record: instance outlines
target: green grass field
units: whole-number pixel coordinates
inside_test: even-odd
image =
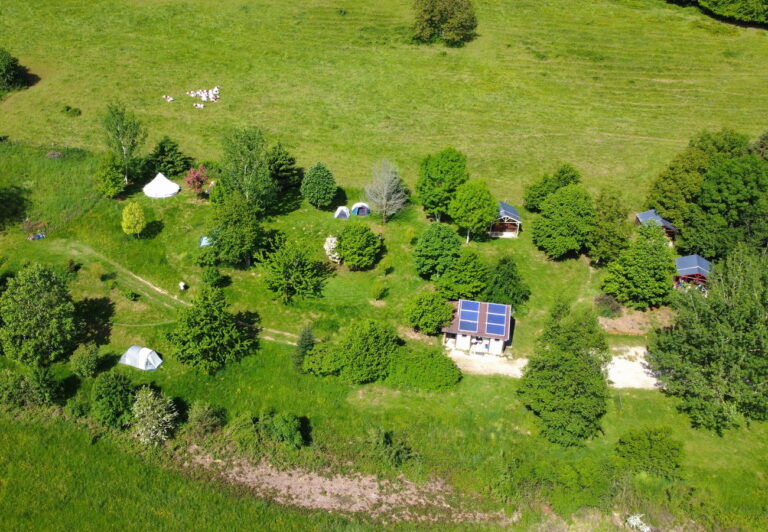
[[[209,378],[176,363],[165,339],[178,311],[200,286],[200,270],[192,263],[210,206],[186,192],[162,202],[136,195],[157,229],[151,238],[131,239],[120,232],[121,202],[100,200],[93,188],[94,151],[102,150],[98,116],[108,102],[120,98],[138,113],[150,130],[150,142],[167,133],[198,159],[218,158],[221,132],[234,125],[257,125],[285,141],[305,167],[321,159],[331,167],[352,202],[359,197],[375,160],[386,156],[401,165],[411,185],[421,156],[451,144],[468,153],[472,175],[489,180],[497,197],[519,204],[523,185],[565,160],[582,168],[588,188],[616,184],[635,208],[641,206],[647,182],[701,129],[729,126],[754,135],[765,129],[768,32],[726,25],[660,0],[596,0],[579,6],[565,0],[477,1],[480,37],[462,50],[408,44],[409,2],[313,1],[296,3],[208,1],[26,2],[7,0],[0,16],[0,45],[12,51],[41,81],[0,101],[0,134],[22,144],[0,144],[0,187],[19,186],[31,221],[48,223],[49,238],[29,243],[17,225],[0,234],[0,256],[7,257],[6,271],[34,261],[63,267],[70,258],[84,265],[71,286],[76,299],[93,298],[111,332],[103,351],[115,357],[130,344],[150,345],[164,356],[165,366],[149,375],[118,367],[137,383],[153,382],[185,401],[203,399],[228,408],[231,417],[273,407],[310,418],[314,444],[294,458],[303,464],[390,474],[363,454],[363,436],[370,423],[405,434],[420,458],[404,470],[411,479],[441,476],[465,494],[484,494],[502,462],[537,431],[532,417],[516,399],[516,382],[506,378],[469,376],[446,393],[414,393],[377,385],[358,387],[297,374],[290,366],[288,345],[264,340],[258,354]],[[199,504],[203,523],[220,522],[235,529],[261,519],[272,527],[342,528],[346,522],[286,510],[152,467],[104,443],[87,447],[86,436],[62,423],[19,422],[1,418],[0,515],[9,516],[10,529],[36,528],[47,513],[63,512],[62,530],[95,511],[77,496],[58,503],[50,485],[90,497],[109,510],[126,477],[138,507],[146,507],[156,490],[184,493]],[[587,459],[606,459],[618,437],[630,427],[668,425],[685,445],[686,482],[694,489],[695,520],[709,528],[766,529],[768,427],[762,422],[719,436],[691,429],[672,401],[656,392],[614,392],[603,438],[561,455]],[[371,317],[401,326],[404,300],[428,285],[418,278],[410,258],[411,241],[427,224],[419,208],[412,206],[384,227],[375,215],[365,222],[384,235],[387,251],[383,262],[368,272],[337,271],[322,298],[284,306],[272,301],[258,270],[227,272],[234,282],[225,290],[234,309],[258,311],[264,327],[296,334],[304,323],[313,322],[320,337],[331,337],[354,318]],[[535,249],[526,230],[519,239],[469,244],[487,259],[512,254],[533,291],[527,310],[519,315],[512,351],[515,356],[532,354],[534,341],[554,300],[562,295],[586,306],[598,292],[600,274],[583,259],[551,262]],[[306,205],[268,223],[322,252],[322,239],[345,223]],[[222,100],[199,112],[182,92],[221,84]],[[159,519],[169,529],[186,522],[180,496]],[[371,285],[382,276],[390,289],[383,306],[371,304]],[[18,478],[35,463],[44,464],[26,489],[16,489]],[[64,104],[82,108],[84,115],[72,118],[60,112]],[[660,508],[649,503],[639,510],[659,518]],[[127,288],[141,295],[134,303],[120,293]],[[40,508],[29,509],[38,491],[44,493]],[[44,157],[52,147],[64,154],[59,160]],[[118,517],[130,528],[133,509]],[[176,288],[179,279],[191,285],[183,295]],[[177,96],[171,105],[161,99],[163,93]],[[160,294],[136,275],[170,293]],[[70,474],[77,467],[87,468],[80,478]],[[281,341],[291,337],[264,331]]]
[[[7,0],[0,23],[0,41],[41,79],[35,86],[0,102],[0,134],[40,144],[52,143],[92,148],[102,145],[98,117],[107,102],[120,98],[146,120],[153,141],[166,133],[180,140],[184,148],[200,159],[218,156],[220,133],[235,125],[260,125],[292,147],[304,165],[325,161],[344,185],[359,185],[369,178],[371,163],[385,156],[401,164],[408,182],[414,182],[416,165],[422,156],[450,144],[467,152],[473,175],[489,180],[499,197],[518,203],[523,185],[565,160],[584,170],[590,187],[617,183],[638,207],[649,179],[699,130],[727,126],[755,135],[766,128],[768,71],[763,66],[768,47],[766,31],[740,28],[711,20],[694,9],[683,9],[660,0],[599,0],[577,4],[568,0],[490,0],[477,3],[480,38],[461,50],[409,45],[410,1],[313,0],[297,3],[239,0],[57,2]],[[222,85],[222,100],[201,111],[194,109],[184,91]],[[60,112],[64,105],[80,107],[84,115],[73,119]],[[173,94],[177,101],[168,105],[161,95]]]

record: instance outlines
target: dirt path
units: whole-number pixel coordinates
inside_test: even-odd
[[[193,446],[188,449],[190,461],[185,465],[202,467],[214,471],[228,482],[251,488],[257,496],[267,498],[280,504],[296,506],[314,510],[321,510],[345,513],[364,513],[376,519],[392,522],[408,521],[433,522],[443,521],[460,522],[491,522],[508,525],[517,520],[518,516],[508,517],[503,512],[493,513],[479,513],[458,508],[454,501],[456,497],[448,486],[441,482],[429,482],[419,485],[404,479],[394,481],[380,480],[370,475],[322,475],[312,471],[301,469],[279,470],[264,460],[257,464],[237,459],[227,460],[215,459],[199,447]]]
[[[521,378],[524,369],[528,362],[526,358],[510,359],[493,355],[470,355],[458,350],[452,350],[448,355],[464,373],[480,375],[502,375],[514,378]]]

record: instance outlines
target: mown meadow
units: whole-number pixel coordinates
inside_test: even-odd
[[[414,239],[428,224],[419,207],[411,206],[385,226],[376,215],[365,221],[384,236],[386,255],[372,271],[339,271],[329,280],[323,298],[283,305],[274,301],[262,282],[260,269],[224,271],[232,280],[225,290],[234,310],[257,311],[264,329],[259,353],[208,378],[165,355],[177,312],[200,287],[200,268],[193,264],[210,206],[187,191],[166,201],[132,195],[146,210],[152,230],[137,240],[119,230],[123,202],[99,199],[93,187],[94,153],[103,149],[98,117],[107,103],[119,98],[135,111],[151,131],[148,146],[165,133],[178,140],[186,152],[201,160],[218,158],[221,133],[236,125],[258,125],[286,143],[304,167],[322,159],[334,172],[350,203],[361,198],[374,161],[386,156],[397,163],[412,186],[420,157],[451,144],[468,154],[471,175],[488,180],[496,197],[520,205],[523,186],[566,160],[579,167],[590,190],[616,184],[633,207],[641,208],[647,183],[696,132],[728,126],[754,135],[766,127],[755,119],[768,113],[765,31],[731,26],[660,0],[600,0],[579,6],[564,0],[478,2],[480,38],[460,50],[408,43],[409,2],[315,1],[290,4],[238,1],[57,3],[46,0],[34,3],[7,1],[0,19],[0,44],[14,51],[40,81],[0,101],[0,134],[13,142],[0,145],[0,187],[14,186],[31,222],[48,222],[47,239],[29,243],[16,225],[0,236],[6,272],[29,262],[49,263],[63,270],[70,259],[82,265],[71,284],[75,300],[89,299],[107,342],[101,349],[113,361],[130,344],[152,345],[166,360],[161,370],[149,375],[118,367],[136,383],[153,383],[186,402],[202,399],[226,408],[231,419],[272,408],[305,416],[311,421],[313,445],[290,458],[298,464],[394,475],[363,453],[365,431],[372,423],[404,436],[419,457],[401,471],[411,479],[444,478],[462,493],[487,496],[503,465],[537,435],[534,420],[516,397],[517,382],[501,377],[466,376],[456,388],[439,394],[398,390],[381,385],[355,386],[296,373],[290,361],[292,335],[311,322],[319,338],[331,338],[353,319],[368,317],[391,322],[406,336],[401,312],[407,298],[428,285],[417,276],[410,256]],[[167,491],[185,493],[198,504],[203,522],[239,527],[258,519],[265,527],[344,528],[345,521],[290,511],[152,466],[104,443],[85,449],[87,435],[71,427],[3,418],[1,512],[19,527],[34,526],[49,511],[65,512],[62,527],[94,512],[83,500],[96,497],[105,515],[128,515],[108,501],[127,477],[138,508],[150,505],[157,488],[139,480],[148,476]],[[649,482],[643,499],[620,501],[659,520],[690,517],[708,528],[765,529],[766,425],[757,423],[719,436],[692,428],[670,399],[654,391],[613,391],[603,436],[578,449],[542,451],[547,459],[588,462],[607,459],[618,436],[633,427],[668,426],[685,447],[685,481],[692,491],[682,499]],[[600,272],[581,259],[549,262],[523,231],[519,239],[470,243],[486,259],[512,254],[533,292],[528,306],[520,311],[511,354],[528,357],[550,306],[561,296],[587,306],[598,293]],[[268,223],[312,247],[322,258],[322,239],[346,223],[306,204]],[[42,509],[23,509],[56,478],[62,491],[76,487],[68,470],[84,467],[79,495],[60,503],[48,492]],[[221,84],[223,100],[196,111],[183,91]],[[18,492],[5,482],[33,463],[48,464],[28,489]],[[159,517],[171,528],[186,519],[178,501],[169,501],[168,513]],[[70,385],[68,394],[88,394],[61,364],[55,372]],[[565,515],[580,508],[564,494],[552,505]],[[380,303],[370,294],[375,279],[383,279],[389,291]],[[76,118],[60,112],[64,104],[80,107],[84,113]],[[523,527],[545,511],[535,506],[527,511]],[[181,279],[191,286],[185,294],[175,288]],[[126,290],[140,294],[135,302],[123,296]],[[62,153],[62,158],[46,158],[51,148]],[[176,102],[163,102],[161,94],[174,94]],[[617,337],[611,343],[645,340]],[[136,275],[169,293],[159,293]]]

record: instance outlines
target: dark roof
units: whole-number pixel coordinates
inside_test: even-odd
[[[682,276],[699,275],[708,276],[711,269],[711,262],[696,254],[676,258],[676,266],[678,275]]]
[[[650,222],[656,223],[664,228],[675,232],[679,232],[679,230],[667,220],[663,218],[658,215],[655,209],[652,209],[636,214],[636,217],[640,224]]]
[[[464,334],[485,338],[491,338],[509,340],[511,327],[511,307],[507,305],[464,300],[452,303],[456,309],[453,321],[448,327],[444,327],[442,331],[447,333]]]
[[[518,222],[521,222],[521,216],[516,208],[504,202],[499,201],[499,218],[508,217]]]

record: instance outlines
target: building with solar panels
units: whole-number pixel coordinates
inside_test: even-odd
[[[449,326],[443,328],[445,346],[454,349],[480,354],[502,355],[511,337],[512,308],[508,305],[464,300],[453,303],[456,309],[453,321]]]

